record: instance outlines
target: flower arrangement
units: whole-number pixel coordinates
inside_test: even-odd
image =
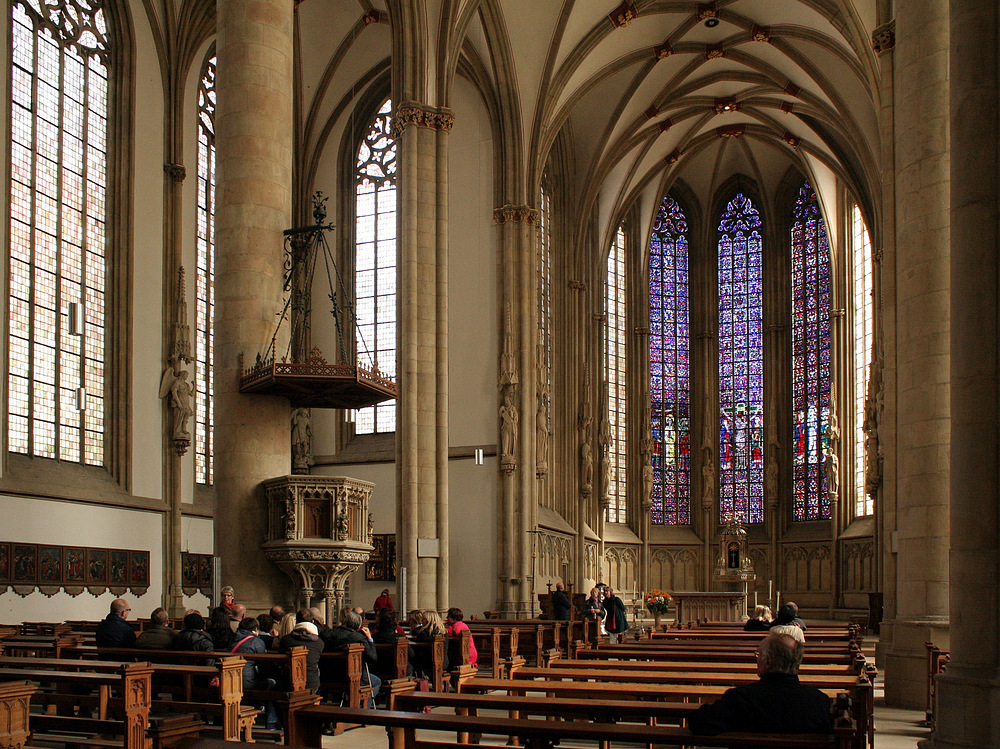
[[[655,616],[668,613],[672,599],[671,595],[666,592],[658,590],[654,590],[644,596],[644,604],[647,611]]]

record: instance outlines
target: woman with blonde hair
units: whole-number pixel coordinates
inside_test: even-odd
[[[422,643],[432,643],[437,635],[446,635],[446,627],[439,613],[433,610],[424,610],[421,614],[424,621],[422,625],[411,630],[411,638],[413,642]],[[415,670],[422,672],[428,677],[432,676],[433,668],[431,647],[421,647],[416,649],[414,663]],[[444,652],[443,669],[446,673],[449,669],[447,646]]]
[[[762,605],[756,605],[753,616],[745,623],[744,631],[753,632],[765,632],[770,629],[772,618],[772,613],[769,607]]]
[[[275,641],[278,641],[286,635],[290,634],[295,628],[297,622],[296,619],[296,614],[293,612],[285,615],[277,625],[277,631],[275,635]]]

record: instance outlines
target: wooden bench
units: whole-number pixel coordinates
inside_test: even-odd
[[[22,668],[0,667],[0,682],[16,682],[22,684],[24,680],[70,688],[74,691],[96,692],[97,718],[92,719],[75,716],[45,715],[42,723],[38,724],[42,731],[60,732],[64,730],[72,731],[74,735],[81,731],[85,734],[110,734],[124,736],[114,744],[125,749],[146,749],[146,729],[149,720],[152,666],[148,663],[118,664],[117,672],[111,673],[81,672],[46,668]],[[109,719],[108,709],[113,690],[120,695],[122,720]],[[81,737],[73,743],[99,745],[98,741]],[[32,727],[33,741],[43,740],[44,734]],[[45,694],[36,690],[35,699],[44,698]],[[75,694],[71,698],[82,702],[83,695]]]
[[[726,734],[714,737],[694,737],[686,728],[568,721],[517,719],[495,717],[413,713],[401,711],[370,711],[322,706],[317,706],[296,712],[297,734],[305,746],[321,747],[322,726],[333,721],[354,721],[370,725],[383,725],[391,731],[390,745],[391,749],[450,749],[469,746],[464,743],[419,740],[416,731],[441,731],[517,737],[526,749],[550,749],[564,740],[580,741],[605,747],[611,741],[632,742],[647,745],[692,745],[744,748],[765,745],[778,749],[795,747],[799,749],[848,748],[853,728],[849,726],[838,727],[833,735]]]
[[[937,647],[931,642],[925,642],[927,658],[927,675],[925,720],[921,724],[933,728],[935,724],[936,706],[936,676],[945,671],[950,659],[950,652]]]
[[[756,674],[757,664],[751,653],[739,660],[711,662],[697,661],[676,661],[672,659],[640,660],[614,659],[567,659],[554,662],[553,666],[560,669],[573,668],[614,670],[626,668],[634,672],[657,671],[713,671]],[[857,675],[864,672],[872,681],[877,674],[876,667],[863,661],[861,663],[839,664],[814,663],[801,665],[799,670],[799,674],[850,674]]]
[[[29,710],[30,700],[37,690],[36,686],[27,681],[11,681],[0,684],[0,747],[15,749],[22,749],[25,745],[30,732],[29,725]]]

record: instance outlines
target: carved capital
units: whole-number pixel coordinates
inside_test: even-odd
[[[644,327],[640,326],[635,328],[634,331],[635,335],[640,336],[646,336],[650,335],[650,331],[649,327]]]
[[[510,221],[515,222],[519,222],[524,221],[531,225],[539,225],[539,214],[538,210],[526,205],[518,205],[506,204],[494,210],[494,222],[497,224],[503,224]]]
[[[408,126],[412,125],[437,130],[450,131],[454,125],[454,115],[448,110],[444,108],[434,108],[412,102],[400,104],[393,113],[390,135],[396,140]]]
[[[872,34],[872,43],[874,51],[880,55],[885,52],[893,49],[895,45],[895,22],[892,20],[875,28]]]
[[[186,169],[182,164],[176,163],[166,163],[164,166],[164,170],[169,176],[174,183],[182,183],[186,176]]]
[[[583,281],[570,279],[568,282],[568,288],[575,291],[586,291],[588,287],[587,283]]]

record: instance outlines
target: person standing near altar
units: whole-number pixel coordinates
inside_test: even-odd
[[[604,592],[604,599],[602,605],[605,613],[604,622],[605,629],[609,635],[611,644],[617,644],[619,636],[624,634],[628,627],[625,606],[622,600],[616,596],[611,586],[606,586]]]

